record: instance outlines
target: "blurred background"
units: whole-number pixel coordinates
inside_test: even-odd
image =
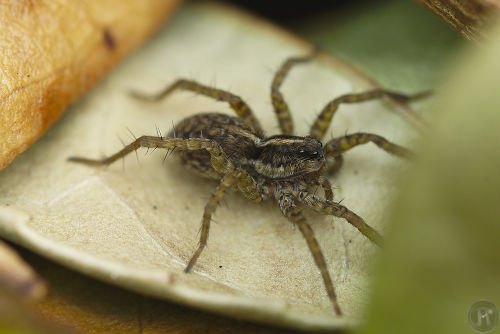
[[[247,10],[286,29],[348,61],[385,86],[410,93],[440,86],[459,72],[456,63],[466,61],[477,48],[475,43],[468,40],[439,17],[418,3],[408,0],[304,1],[290,6],[285,2],[226,0],[221,2]],[[6,289],[0,288],[0,333],[107,332],[132,332],[145,329],[150,332],[194,333],[290,333],[290,331],[214,315],[166,302],[152,299],[101,283],[58,265],[18,246],[9,243],[51,288],[49,298],[35,307],[25,305]],[[439,304],[440,300],[452,300],[473,283],[480,285],[482,281],[475,276],[456,286],[456,294],[448,291],[446,282],[458,281],[454,277],[467,277],[468,269],[476,270],[491,283],[498,277],[498,272],[487,271],[495,267],[498,248],[491,237],[487,241],[488,261],[475,268],[472,264],[484,254],[461,248],[465,243],[457,243],[461,253],[453,249],[447,258],[427,266],[428,259],[456,242],[455,235],[444,233],[453,230],[463,242],[472,233],[465,224],[457,233],[453,225],[442,231],[437,240],[427,240],[427,236],[435,234],[429,224],[422,223],[423,239],[420,243],[434,245],[434,253],[424,254],[423,258],[392,259],[385,262],[380,276],[389,279],[395,266],[404,267],[404,263],[421,265],[418,270],[420,277],[429,278],[426,282],[417,281],[406,286],[415,296],[403,288],[395,298],[397,302],[380,307],[387,316],[371,315],[371,327],[362,328],[364,333],[383,333],[384,321],[401,311],[401,305],[410,305],[428,290],[430,298],[416,302],[415,312],[409,307],[405,312],[413,314],[427,308],[437,312],[430,304],[444,307],[443,318],[435,319],[428,312],[421,322],[434,329],[444,330],[455,327],[447,325],[449,320],[460,322],[459,332],[473,331],[466,323],[466,308],[462,318],[457,319],[455,313],[446,314],[452,307],[446,304]],[[147,328],[137,325],[138,312],[155,314],[157,322]],[[482,297],[494,299],[499,295],[495,293],[489,295],[480,293],[467,295],[464,303],[468,305]],[[489,101],[491,94],[479,99],[479,93],[463,104],[475,110],[478,100]],[[432,285],[433,279],[439,276],[443,263],[452,263],[447,270],[438,287]],[[379,300],[390,293],[389,288],[378,281]],[[479,203],[465,201],[462,206],[487,212]],[[419,111],[426,117],[432,112],[432,105],[424,103]],[[461,172],[454,180],[475,180],[477,174],[469,175]],[[404,214],[420,212],[411,207],[403,206],[407,209],[397,217],[410,221]],[[472,249],[480,249],[484,235],[478,235]],[[448,103],[447,108],[456,108],[458,116],[467,113],[458,106]],[[470,82],[473,87],[480,87],[484,78],[479,77]],[[453,145],[444,141],[439,150],[464,154],[446,149]],[[441,170],[438,179],[455,167],[442,163],[447,169]],[[462,91],[448,95],[464,96],[473,89],[469,87]],[[432,202],[446,208],[443,198],[433,198]],[[399,253],[408,255],[420,253],[409,248]],[[403,248],[418,241],[402,239]],[[391,333],[401,329],[401,323],[395,322]],[[426,174],[415,173],[417,178],[433,179]],[[485,228],[484,233],[494,235],[498,230]],[[439,167],[436,156],[431,154],[430,161]],[[419,319],[401,317],[405,321],[418,323]],[[486,198],[500,201],[500,197],[496,193]],[[485,63],[480,56],[474,56],[478,65]],[[471,189],[475,183],[471,182],[459,189]],[[486,105],[478,111],[490,109],[498,105]],[[429,282],[429,290],[416,288]],[[467,258],[468,263],[462,264],[457,258]],[[498,73],[498,66],[492,66],[492,73]],[[7,325],[2,325],[2,317],[8,320]],[[433,191],[432,185],[422,193]],[[493,214],[491,220],[498,221],[498,217]],[[487,87],[497,87],[497,81]],[[413,199],[426,196],[406,196]],[[432,327],[433,320],[440,326]],[[399,237],[406,231],[397,231]],[[444,127],[448,120],[439,123]],[[458,296],[456,303],[463,302]],[[444,198],[453,197],[445,193]],[[432,170],[430,163],[426,170]],[[447,292],[441,296],[440,291]],[[408,269],[407,273],[415,273]]]
[[[245,0],[228,0],[224,3],[235,5],[253,12],[274,22],[276,22],[283,26],[288,27],[293,29],[294,25],[298,24],[302,21],[316,16],[324,12],[337,11],[350,7],[356,7],[362,4],[377,3],[377,1],[367,0],[352,1],[338,0],[326,1],[314,0],[291,4],[283,2],[279,3],[275,2],[270,4],[269,1],[263,1],[259,0],[255,1]]]

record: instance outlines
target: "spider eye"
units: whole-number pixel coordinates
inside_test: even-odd
[[[305,152],[302,148],[300,151],[300,153],[304,153]]]
[[[317,155],[318,153],[319,152],[315,151],[314,150],[313,155]]]

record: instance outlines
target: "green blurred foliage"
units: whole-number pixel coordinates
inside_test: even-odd
[[[374,286],[373,296],[366,324],[360,329],[359,333],[473,333],[466,317],[470,306],[478,300],[486,299],[500,306],[500,152],[500,65],[500,39],[485,48],[469,44],[437,17],[412,2],[395,0],[345,9],[340,13],[327,12],[298,26],[303,35],[351,62],[390,89],[410,92],[433,87],[438,94],[430,101],[426,116],[432,128],[422,139],[418,160],[403,185],[399,203],[387,230],[387,246],[383,251]],[[500,36],[500,30],[491,36]]]
[[[472,46],[457,59],[448,64],[451,77],[439,89],[430,119],[433,126],[419,147],[420,160],[416,162],[401,189],[401,196],[387,231],[387,243],[382,255],[374,285],[373,300],[366,324],[360,333],[473,333],[466,316],[470,307],[476,301],[486,299],[500,306],[500,179],[499,175],[500,169],[500,68],[498,64],[500,57],[500,28],[491,36],[498,36],[486,48]]]
[[[387,87],[396,90],[412,92],[433,87],[441,78],[450,61],[465,42],[462,36],[433,14],[412,1],[390,0],[386,1],[354,1],[350,7],[327,11],[296,23],[291,27],[308,39],[350,62]]]

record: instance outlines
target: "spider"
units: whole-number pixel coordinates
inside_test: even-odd
[[[342,314],[324,256],[312,230],[303,213],[305,207],[318,213],[344,218],[372,242],[380,247],[383,237],[359,216],[344,206],[334,201],[332,187],[327,177],[337,171],[342,165],[343,153],[359,145],[372,142],[385,151],[400,157],[410,157],[412,153],[408,149],[390,142],[379,135],[368,133],[355,133],[332,139],[324,144],[321,142],[340,104],[361,102],[386,97],[404,102],[426,95],[421,93],[410,96],[382,89],[376,89],[358,93],[343,95],[334,99],[324,107],[312,125],[308,136],[294,136],[292,116],[280,90],[285,77],[293,66],[310,61],[315,57],[316,53],[286,59],[274,76],[271,87],[271,98],[281,131],[279,135],[266,136],[259,122],[248,105],[238,96],[227,91],[210,87],[191,80],[179,79],[158,94],[150,95],[132,92],[135,98],[146,101],[158,101],[177,90],[191,91],[229,104],[237,116],[231,116],[220,113],[201,113],[186,118],[175,126],[167,136],[142,136],[108,158],[97,160],[71,156],[68,160],[93,166],[107,165],[142,147],[157,149],[162,148],[178,152],[183,163],[202,175],[219,182],[204,209],[199,243],[185,269],[186,274],[192,269],[207,243],[211,218],[227,189],[242,193],[247,199],[257,202],[271,200],[275,202],[283,215],[299,229],[305,240],[322,277],[326,291],[337,315]],[[320,186],[324,192],[324,199],[312,192],[310,188]]]

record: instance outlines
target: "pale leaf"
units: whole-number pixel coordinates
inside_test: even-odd
[[[377,248],[344,220],[312,214],[307,215],[323,249],[345,316],[335,316],[318,271],[302,237],[280,213],[274,203],[254,204],[239,195],[228,194],[216,213],[208,244],[191,274],[182,272],[197,244],[203,207],[216,184],[185,169],[176,158],[169,157],[162,163],[164,152],[139,150],[137,162],[134,154],[108,168],[95,169],[67,162],[67,157],[75,155],[98,158],[113,153],[123,147],[117,136],[129,143],[133,139],[127,128],[136,135],[156,135],[155,124],[164,133],[183,118],[200,112],[219,111],[233,114],[227,105],[188,93],[180,92],[159,103],[149,104],[131,99],[126,93],[131,89],[154,93],[179,77],[186,77],[237,93],[250,104],[269,135],[277,133],[277,124],[270,102],[270,84],[273,73],[285,58],[309,53],[311,46],[259,20],[219,6],[198,4],[184,8],[152,42],[120,66],[75,107],[34,146],[0,174],[0,203],[10,206],[0,208],[0,234],[5,237],[90,276],[139,292],[216,312],[259,321],[305,328],[338,328],[356,324],[362,317],[369,289],[367,284],[377,252]],[[384,234],[384,222],[393,199],[397,176],[407,163],[384,152],[371,144],[346,154],[343,169],[330,180],[337,188],[335,198],[364,218],[372,226]],[[339,60],[325,56],[310,64],[294,69],[285,82],[283,92],[291,107],[298,134],[305,134],[317,113],[329,100],[341,94],[362,91],[373,87],[373,83]],[[378,101],[341,107],[331,127],[332,136],[340,136],[348,132],[363,131],[377,133],[397,143],[410,146],[417,133],[406,118],[388,104]]]

